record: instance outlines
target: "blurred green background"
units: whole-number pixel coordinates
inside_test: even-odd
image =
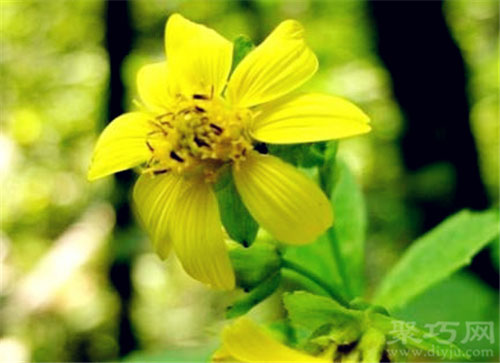
[[[124,356],[163,360],[169,354],[181,360],[189,347],[189,359],[204,358],[216,346],[224,309],[235,293],[216,293],[187,277],[173,257],[163,262],[154,254],[144,234],[136,226],[126,221],[115,228],[115,209],[123,195],[117,194],[113,177],[90,184],[85,178],[96,136],[111,117],[108,26],[120,21],[102,0],[53,1],[1,1],[1,93],[0,178],[2,186],[0,248],[1,278],[0,303],[0,357],[6,361],[94,361],[117,360]],[[320,60],[319,72],[303,88],[339,95],[354,101],[372,117],[373,133],[341,142],[339,156],[347,162],[365,191],[369,216],[366,275],[370,287],[376,285],[412,239],[423,231],[421,213],[409,200],[408,195],[438,200],[449,193],[454,178],[447,165],[440,163],[419,172],[408,172],[402,160],[399,141],[407,120],[393,93],[391,74],[378,55],[377,38],[369,5],[363,1],[183,1],[137,0],[128,2],[133,49],[125,56],[120,72],[125,89],[124,109],[134,108],[136,71],[144,64],[163,59],[163,30],[167,17],[174,12],[212,27],[230,40],[243,33],[260,42],[282,19],[295,18],[303,23],[309,44]],[[479,158],[480,175],[491,206],[499,204],[498,1],[454,0],[443,3],[446,22],[466,64],[471,127]],[[404,315],[420,322],[443,320],[494,320],[498,331],[498,291],[467,270],[436,288],[410,306]],[[272,316],[280,313],[270,302],[256,309],[258,314]],[[115,277],[130,274],[130,284],[120,285]],[[498,246],[490,258],[498,275]]]

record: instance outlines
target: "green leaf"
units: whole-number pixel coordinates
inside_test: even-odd
[[[346,308],[331,299],[321,296],[314,295],[306,292],[297,292],[283,295],[284,304],[292,324],[301,328],[306,328],[312,335],[310,342],[314,344],[326,346],[330,341],[338,345],[347,344],[358,341],[355,349],[359,350],[362,361],[380,361],[376,358],[381,355],[384,345],[391,356],[398,356],[405,347],[428,351],[437,356],[450,359],[468,358],[467,354],[458,347],[427,332],[418,328],[415,323],[396,319],[379,312],[376,306],[363,310],[354,310]]]
[[[323,344],[324,346],[328,345],[328,342],[333,342],[338,345],[347,345],[356,342],[360,337],[362,330],[362,322],[354,317],[345,316],[341,319],[337,318],[330,323],[324,325],[312,334],[317,336],[310,340],[311,343],[315,343],[319,345]]]
[[[455,343],[465,350],[492,351],[494,356],[498,356],[500,347],[500,339],[499,335],[493,335],[494,340],[493,344],[489,339],[466,340],[462,343],[463,338],[467,336],[468,322],[499,322],[498,293],[473,275],[465,272],[457,272],[449,278],[431,288],[413,300],[402,309],[395,312],[396,317],[409,321],[414,321],[421,326],[429,324],[443,323],[445,325],[437,328],[438,331],[441,327],[453,330],[456,334]],[[487,356],[474,358],[478,360],[488,360]],[[444,333],[444,338],[449,338],[451,333]]]
[[[236,279],[236,285],[246,290],[250,290],[261,283],[265,279],[279,270],[281,265],[281,259],[275,245],[261,242],[257,242],[247,249],[237,244],[233,248],[229,250],[229,255],[235,271]]]
[[[362,296],[364,283],[364,251],[367,221],[365,204],[362,192],[354,177],[345,163],[337,163],[338,177],[331,198],[335,217],[333,226],[335,233],[336,241],[331,241],[331,244],[337,242],[345,271],[347,287],[351,296]]]
[[[330,195],[334,188],[336,181],[337,177],[336,168],[336,157],[338,149],[338,141],[331,141],[326,144],[324,152],[324,157],[323,164],[320,168],[319,178],[320,180],[320,184],[323,190],[328,195]]]
[[[438,337],[430,334],[426,331],[420,329],[412,322],[408,322],[396,319],[380,314],[372,314],[370,317],[370,325],[381,331],[387,335],[388,350],[392,349],[390,344],[401,343],[407,347],[414,348],[426,351],[431,352],[435,355],[449,360],[454,359],[469,359],[469,356],[457,346]],[[394,349],[400,349],[395,346]]]
[[[351,323],[355,324],[363,314],[359,312],[347,309],[335,301],[329,298],[312,294],[304,291],[289,293],[283,295],[283,299],[284,305],[288,313],[289,318],[292,323],[303,328],[307,328],[312,332],[327,324],[347,325]]]
[[[375,296],[374,303],[382,305],[390,310],[404,305],[412,299],[433,285],[439,282],[470,262],[473,256],[489,242],[498,236],[500,227],[498,217],[498,210],[483,212],[477,212],[463,211],[449,218],[413,243],[383,281]]]
[[[242,315],[246,313],[256,305],[271,295],[278,287],[281,280],[281,276],[279,272],[276,272],[266,280],[246,294],[244,297],[238,300],[231,306],[227,309],[226,314],[227,319],[235,318]]]
[[[265,144],[269,153],[276,156],[293,165],[308,168],[323,165],[325,158],[325,152],[329,143],[323,142],[316,143],[292,144],[289,145]]]
[[[491,248],[490,252],[493,263],[497,271],[497,273],[500,269],[500,243],[493,243],[490,248]]]
[[[244,35],[240,35],[234,40],[233,49],[233,57],[232,72],[241,61],[249,52],[255,48],[255,46],[251,40],[251,39]]]
[[[238,193],[231,177],[222,188],[216,191],[220,212],[222,222],[231,239],[245,246],[250,246],[255,239],[259,227],[257,223],[250,214],[244,205]]]

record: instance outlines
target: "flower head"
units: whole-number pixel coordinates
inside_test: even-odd
[[[92,180],[141,164],[145,166],[134,190],[134,198],[140,218],[148,230],[159,255],[165,258],[173,246],[186,271],[192,276],[215,287],[229,289],[234,288],[234,275],[226,250],[217,202],[212,186],[224,170],[230,167],[239,194],[253,218],[279,241],[294,244],[312,242],[332,224],[333,217],[329,201],[316,184],[290,165],[273,156],[261,154],[254,149],[255,142],[284,144],[329,140],[358,135],[369,131],[368,117],[356,106],[341,98],[320,94],[285,95],[298,87],[313,75],[318,65],[316,57],[304,41],[302,25],[292,20],[284,21],[257,47],[245,57],[230,76],[233,50],[232,44],[213,30],[174,14],[168,20],[165,33],[167,61],[144,66],[138,73],[137,86],[143,106],[140,111],[127,113],[113,120],[102,133],[97,143],[88,177]]]

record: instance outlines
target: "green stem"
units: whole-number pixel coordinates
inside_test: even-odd
[[[328,233],[330,245],[333,257],[336,263],[337,269],[344,289],[348,297],[352,298],[352,294],[350,286],[343,259],[339,248],[339,244],[334,227],[329,229]]]
[[[319,169],[319,177],[320,185],[324,192],[331,199],[334,192],[336,182],[338,177],[337,172],[336,156],[338,149],[338,143],[329,144],[328,154],[329,154],[324,163]],[[335,227],[331,227],[328,231],[329,243],[332,253],[342,285],[346,293],[346,295],[352,298],[352,294],[342,255],[339,247],[339,243],[335,231]]]
[[[338,149],[338,142],[329,142],[325,151],[325,156],[323,165],[319,166],[319,180],[322,190],[326,193],[329,197],[334,188],[335,183],[335,179],[336,157]]]
[[[293,262],[285,259],[282,259],[282,268],[285,268],[295,272],[311,281],[320,287],[326,292],[334,299],[341,304],[345,306],[349,305],[338,291],[312,272]]]

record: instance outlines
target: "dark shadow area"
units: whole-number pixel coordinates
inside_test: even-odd
[[[130,53],[133,39],[130,14],[130,4],[126,1],[107,1],[105,13],[106,33],[106,46],[109,56],[109,82],[108,121],[112,120],[125,112],[123,104],[125,89],[121,76],[122,65],[126,56]],[[132,253],[115,253],[109,272],[109,279],[120,298],[120,308],[118,326],[118,335],[119,355],[123,357],[139,347],[130,318],[130,302],[132,293],[131,272]],[[133,183],[134,178],[131,170],[115,174],[115,189],[113,199],[113,203],[116,213],[116,225],[113,233],[114,238],[112,243],[116,244],[120,243],[120,236],[125,235],[127,230],[133,223],[128,197],[129,191]],[[118,250],[119,246],[114,249],[112,245],[111,250]]]
[[[402,110],[406,120],[400,144],[404,164],[408,172],[410,185],[413,176],[428,168],[438,164],[450,166],[452,176],[447,189],[435,184],[435,190],[446,189],[446,193],[429,198],[422,194],[414,193],[408,187],[407,201],[411,207],[416,209],[421,218],[421,224],[415,234],[420,234],[432,228],[448,216],[464,208],[480,210],[488,207],[489,203],[485,188],[481,180],[478,162],[478,155],[469,122],[470,107],[466,92],[467,74],[463,58],[450,33],[443,14],[443,3],[439,1],[370,1],[369,4],[377,36],[379,55],[391,74],[394,94]],[[475,257],[470,269],[497,290],[499,283],[498,275],[492,264],[487,248]]]

